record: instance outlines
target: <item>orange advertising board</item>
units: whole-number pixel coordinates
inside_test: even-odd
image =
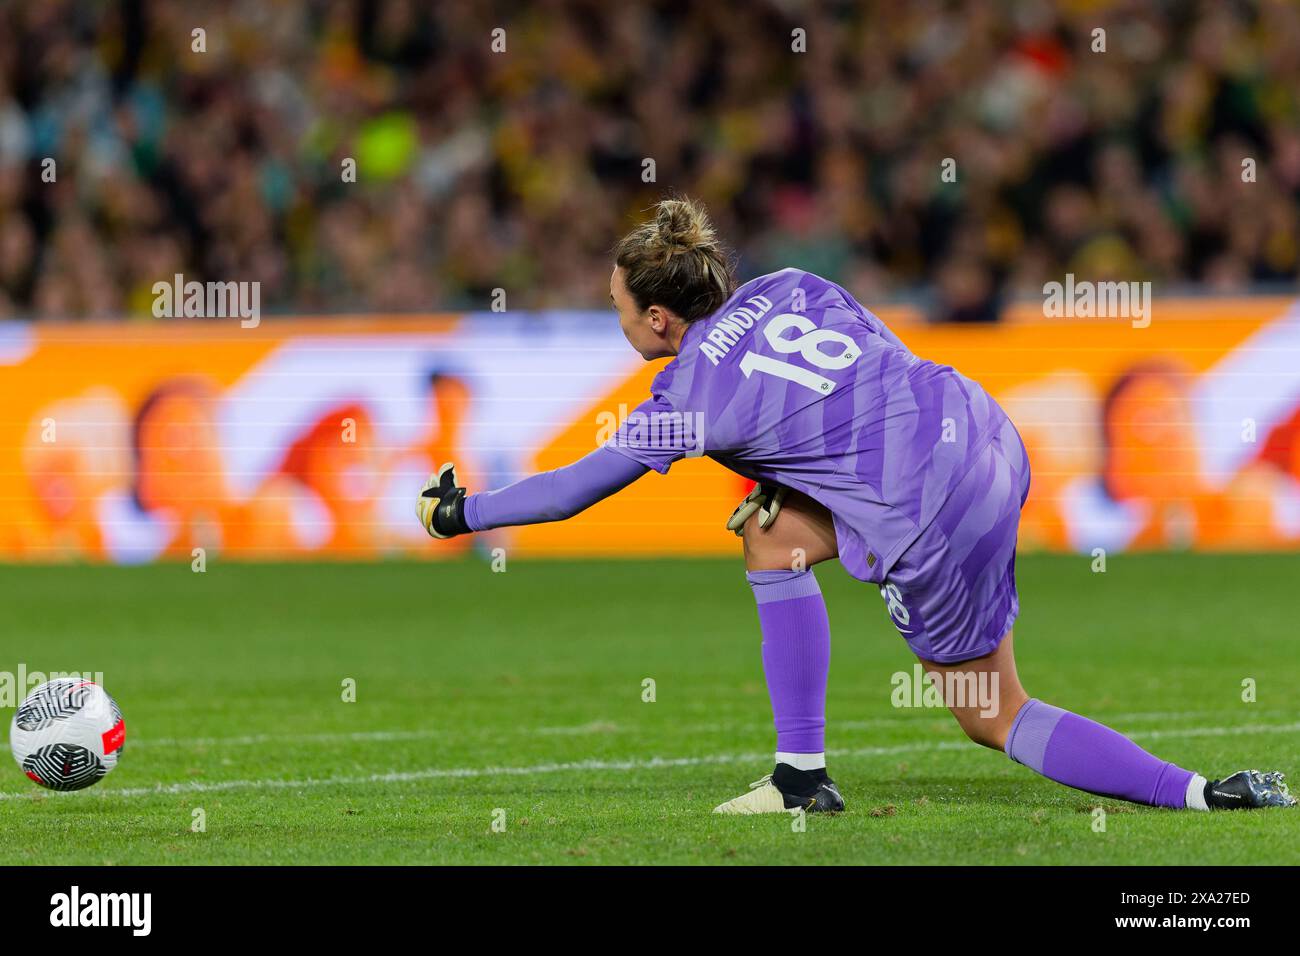
[[[705,458],[680,461],[667,476],[649,475],[569,522],[491,532],[472,541],[429,542],[413,517],[413,500],[427,472],[452,459],[469,489],[498,487],[527,474],[565,464],[594,449],[611,422],[643,400],[660,363],[642,364],[606,313],[271,319],[252,329],[212,322],[142,324],[0,325],[0,374],[5,402],[0,422],[0,493],[8,517],[0,528],[0,560],[187,561],[198,546],[240,559],[453,555],[472,547],[507,547],[512,555],[603,555],[736,554],[739,543],[722,525],[748,483]],[[1040,308],[1014,309],[1000,326],[926,326],[905,308],[878,312],[919,356],[955,366],[987,387],[1017,422],[1030,453],[1034,479],[1022,526],[1022,547],[1088,551],[1094,548],[1276,548],[1300,546],[1300,304],[1288,298],[1157,300],[1149,327],[1102,319],[1045,319]]]

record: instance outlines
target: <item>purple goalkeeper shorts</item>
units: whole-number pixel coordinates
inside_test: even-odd
[[[880,591],[892,620],[914,653],[922,659],[947,664],[984,656],[995,650],[1015,621],[1019,608],[1015,579],[1015,552],[1020,511],[1029,491],[1030,471],[1025,448],[1009,420],[950,494],[934,519],[892,566]]]

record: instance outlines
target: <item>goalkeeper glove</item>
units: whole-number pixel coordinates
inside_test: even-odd
[[[471,531],[464,517],[466,489],[457,485],[452,463],[446,463],[424,483],[416,505],[416,513],[426,531],[435,538],[444,539]]]
[[[733,512],[726,524],[727,529],[732,531],[738,536],[743,536],[745,523],[756,511],[759,515],[759,529],[766,529],[775,521],[787,492],[786,488],[773,484],[759,482]]]

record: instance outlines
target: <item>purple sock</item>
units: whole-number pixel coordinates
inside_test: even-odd
[[[1181,809],[1185,807],[1187,788],[1194,774],[1152,755],[1121,734],[1096,722],[1032,698],[1021,709],[1014,720],[1005,748],[1009,757],[1051,779],[1081,790],[1149,805]]]
[[[830,634],[828,616],[819,586],[812,571],[775,570],[746,573],[757,603],[762,635],[762,657],[777,733],[777,751],[787,753],[820,753],[824,751],[825,701],[830,655]]]

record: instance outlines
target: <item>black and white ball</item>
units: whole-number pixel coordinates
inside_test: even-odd
[[[79,790],[95,784],[116,766],[125,742],[125,726],[121,712],[116,703],[98,683],[72,678],[58,678],[38,686],[18,707],[10,727],[10,743],[14,757],[25,774],[39,785],[55,790]]]

